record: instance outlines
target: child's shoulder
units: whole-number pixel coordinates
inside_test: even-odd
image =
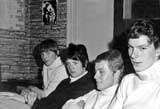
[[[137,77],[134,73],[130,73],[132,74],[129,74],[125,76],[124,77],[122,80],[124,82],[129,82],[133,81],[135,77]]]

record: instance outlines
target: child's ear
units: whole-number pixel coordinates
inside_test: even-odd
[[[56,51],[57,55],[58,57],[59,55],[59,50]]]
[[[114,72],[114,84],[117,84],[119,82],[121,73],[121,70],[116,70],[118,71]]]
[[[160,59],[160,48],[159,46],[156,50],[156,55],[157,59]]]

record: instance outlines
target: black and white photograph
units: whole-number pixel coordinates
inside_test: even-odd
[[[0,0],[0,109],[160,109],[160,11],[160,0]]]
[[[44,1],[42,5],[42,11],[43,13],[42,12],[43,20],[44,25],[55,24],[57,23],[57,0],[52,0],[48,1]]]

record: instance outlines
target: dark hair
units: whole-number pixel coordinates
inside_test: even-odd
[[[155,48],[158,48],[159,44],[159,39],[156,33],[156,32],[155,28],[156,30],[155,25],[151,20],[139,20],[135,22],[131,27],[129,31],[127,39],[130,40],[128,39],[134,38],[138,38],[141,36],[139,35],[144,35],[148,36],[149,40],[150,45],[151,44],[153,43]]]
[[[46,39],[48,40],[44,40],[40,45],[40,53],[48,51],[52,51],[56,53],[57,55],[58,51],[57,53],[58,49],[59,49],[56,41],[51,39]]]
[[[64,60],[64,64],[65,63],[67,59],[77,60],[81,62],[83,67],[87,68],[87,67],[89,60],[87,50],[85,46],[86,45],[79,44],[75,45],[77,44],[70,43],[67,49],[67,54]]]
[[[121,54],[118,50],[112,50],[114,49],[107,51],[102,53],[96,57],[95,62],[96,63],[100,62],[101,61],[105,61],[103,60],[108,61],[109,67],[113,72],[117,72],[115,71],[120,70],[122,73],[124,69],[124,65],[123,60]]]

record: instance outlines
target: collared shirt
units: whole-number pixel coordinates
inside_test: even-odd
[[[140,76],[139,77],[134,74],[130,74],[125,77],[123,79],[116,96],[111,104],[110,108],[108,109],[160,109],[160,61],[158,61],[155,63],[149,68],[144,71],[140,72],[138,72],[136,73]]]
[[[74,78],[70,76],[70,83],[71,83],[78,80],[79,79],[88,73],[88,71],[86,71],[81,75],[79,76]]]
[[[57,86],[60,82],[68,77],[65,67],[61,61],[60,57],[59,57],[49,66],[44,65],[43,68],[42,74],[43,76],[43,82],[45,95],[48,96],[51,92],[55,90]]]

